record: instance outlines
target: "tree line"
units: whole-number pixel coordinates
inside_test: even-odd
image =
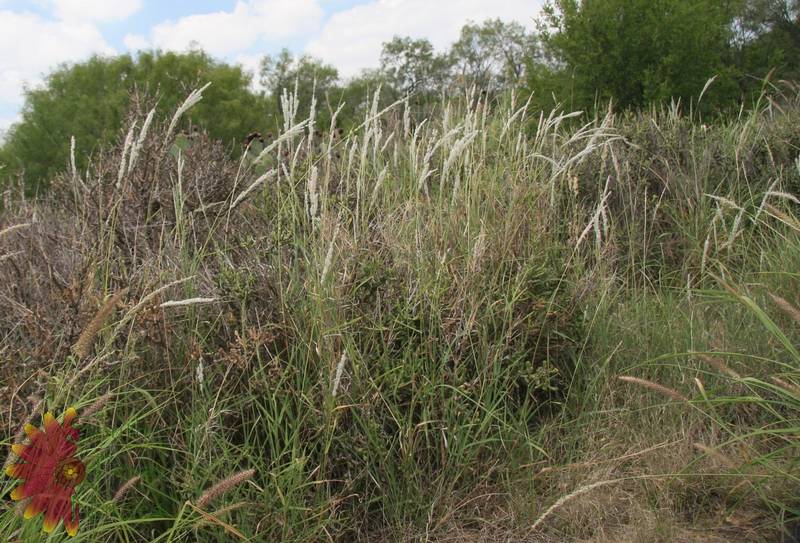
[[[443,95],[474,88],[498,98],[513,89],[541,109],[560,107],[591,112],[596,108],[634,109],[676,99],[707,114],[722,115],[756,99],[763,87],[781,79],[797,79],[800,68],[800,0],[550,0],[531,30],[518,23],[492,20],[464,25],[457,40],[445,51],[437,51],[429,40],[398,36],[383,45],[378,66],[344,80],[334,66],[308,55],[298,56],[287,50],[263,58],[256,76],[260,90],[254,90],[253,78],[239,66],[226,64],[197,49],[184,53],[152,51],[114,57],[95,57],[81,63],[61,66],[50,74],[41,88],[26,89],[21,120],[10,128],[0,148],[0,182],[22,177],[28,190],[35,192],[68,163],[71,136],[79,143],[78,167],[85,167],[91,155],[117,137],[137,97],[155,98],[161,111],[174,110],[190,91],[210,81],[203,100],[189,113],[190,122],[227,144],[233,153],[240,152],[242,139],[250,132],[275,133],[281,122],[281,95],[297,90],[302,116],[307,114],[314,100],[318,126],[325,128],[337,110],[337,125],[346,130],[361,121],[373,93],[380,87],[382,100],[388,103],[407,96],[413,108],[434,108]]]

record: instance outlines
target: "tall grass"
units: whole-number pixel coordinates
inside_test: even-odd
[[[451,98],[427,118],[414,118],[403,101],[379,111],[378,93],[364,104],[362,125],[339,138],[334,121],[320,138],[313,105],[309,119],[296,119],[296,97],[284,95],[284,128],[273,141],[251,147],[238,164],[206,135],[179,133],[182,114],[203,96],[199,90],[167,121],[155,113],[132,119],[118,146],[98,155],[89,171],[64,173],[44,199],[7,205],[0,226],[0,290],[8,308],[1,316],[5,408],[0,416],[9,444],[38,397],[51,409],[73,404],[84,412],[80,450],[88,475],[76,494],[84,515],[77,541],[380,540],[470,538],[636,539],[645,531],[665,537],[704,522],[722,530],[747,513],[758,525],[741,527],[769,537],[797,516],[797,324],[790,309],[798,306],[797,132],[800,104],[795,94],[771,97],[775,106],[708,127],[675,108],[628,116],[533,111],[512,95],[494,103],[476,92]],[[20,521],[10,504],[0,514],[0,534],[38,542],[40,526]]]

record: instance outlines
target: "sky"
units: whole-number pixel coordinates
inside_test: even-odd
[[[456,39],[462,26],[470,21],[478,23],[491,18],[519,22],[531,29],[544,0],[0,0],[0,134],[18,119],[23,102],[23,89],[41,86],[46,74],[62,64],[80,62],[95,54],[115,55],[153,49],[184,51],[197,44],[217,59],[239,64],[254,73],[261,58],[287,47],[297,54],[310,54],[336,66],[342,77],[351,77],[363,69],[377,66],[381,45],[396,35],[429,39],[438,50],[444,50]]]

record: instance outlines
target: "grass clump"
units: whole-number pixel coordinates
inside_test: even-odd
[[[574,114],[534,115],[511,97],[495,104],[473,95],[454,98],[428,119],[413,119],[402,101],[381,112],[367,104],[362,125],[340,137],[334,124],[320,137],[310,119],[286,118],[283,134],[248,150],[239,163],[203,133],[179,133],[182,114],[203,96],[198,91],[170,119],[132,118],[121,143],[98,156],[87,172],[65,171],[45,198],[6,205],[0,229],[2,292],[9,308],[0,318],[7,406],[0,416],[9,443],[37,397],[51,406],[75,404],[83,411],[82,442],[89,475],[76,494],[85,516],[77,538],[88,541],[373,540],[472,538],[637,539],[644,525],[667,539],[705,522],[717,531],[737,528],[724,520],[745,512],[760,522],[754,532],[771,535],[796,515],[797,355],[793,267],[800,258],[793,186],[798,176],[790,133],[778,128],[800,117],[798,98],[784,95],[780,114],[768,109],[706,129],[674,108],[636,117],[608,114],[579,125]],[[26,541],[38,538],[38,526],[23,524],[9,508],[0,514],[0,532]],[[768,299],[779,314],[764,311]]]

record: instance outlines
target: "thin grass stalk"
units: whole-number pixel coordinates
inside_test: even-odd
[[[114,312],[122,298],[126,296],[128,292],[127,288],[119,291],[108,299],[87,325],[75,343],[72,347],[72,351],[78,359],[83,359],[87,357],[99,332]]]
[[[723,361],[718,358],[713,357],[703,354],[698,354],[697,356],[716,369],[721,373],[725,374],[732,378],[737,380],[741,379],[741,375],[732,369]]]
[[[113,392],[107,392],[98,398],[80,415],[83,420],[88,420],[101,411],[106,405],[115,395]]]
[[[123,500],[125,496],[134,486],[140,482],[141,478],[140,476],[134,476],[121,485],[117,490],[114,495],[112,499],[112,503],[119,503]]]
[[[262,175],[258,178],[246,189],[239,194],[229,207],[229,212],[234,210],[250,193],[263,184],[277,175],[277,170],[273,168]]]
[[[201,101],[203,97],[202,94],[211,84],[211,82],[205,84],[202,88],[193,90],[186,99],[176,111],[172,118],[167,130],[164,141],[166,143],[170,141],[177,124],[184,113]]]
[[[203,509],[215,499],[249,480],[255,475],[255,469],[249,469],[234,474],[220,481],[209,488],[199,497],[196,503],[197,507]]]
[[[798,324],[800,324],[800,310],[785,299],[772,293],[768,293],[770,297],[773,301],[783,312],[794,320]]]
[[[640,386],[651,390],[677,401],[689,403],[689,399],[685,396],[674,390],[660,384],[647,380],[630,376],[618,376],[619,380]]]
[[[218,298],[213,298],[197,297],[193,298],[178,300],[172,300],[162,303],[158,307],[163,309],[165,308],[182,307],[203,304],[208,304],[213,303],[218,301]]]

